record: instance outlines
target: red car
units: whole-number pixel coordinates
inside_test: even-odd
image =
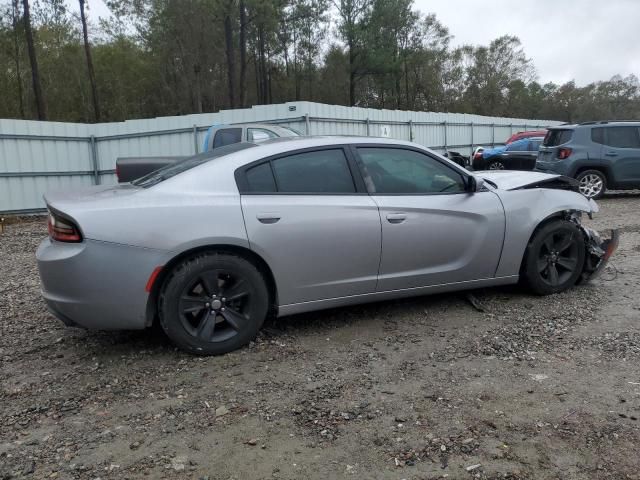
[[[529,131],[519,132],[514,134],[505,142],[507,145],[517,140],[533,137],[543,137],[547,134],[547,130],[539,130],[537,131]]]

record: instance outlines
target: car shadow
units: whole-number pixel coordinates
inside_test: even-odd
[[[285,337],[304,337],[320,333],[324,334],[341,328],[357,326],[365,328],[374,321],[393,322],[399,319],[406,320],[421,317],[426,312],[442,313],[441,318],[443,327],[447,326],[448,319],[446,312],[450,309],[468,309],[470,315],[481,314],[484,310],[483,304],[485,300],[498,297],[505,301],[518,300],[533,296],[518,285],[504,286],[404,298],[321,310],[278,318],[271,317],[266,320],[258,336],[258,342]],[[106,358],[114,358],[138,353],[156,356],[190,357],[192,355],[180,351],[173,345],[159,325],[155,324],[149,329],[133,331],[87,331],[79,329],[69,329],[73,331],[67,340],[67,346],[73,345],[80,349],[83,356]]]

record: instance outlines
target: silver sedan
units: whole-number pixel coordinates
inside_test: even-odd
[[[597,204],[578,193],[573,179],[535,172],[469,172],[436,153],[410,142],[358,137],[301,137],[232,145],[182,161],[128,184],[92,187],[82,191],[47,194],[45,198],[49,211],[49,237],[42,242],[37,253],[43,295],[51,311],[67,325],[98,329],[142,329],[157,321],[177,346],[197,354],[221,354],[238,348],[252,340],[269,314],[281,316],[314,310],[402,297],[523,282],[536,294],[556,294],[599,272],[617,246],[617,232],[606,240],[581,224],[581,215],[597,213]]]

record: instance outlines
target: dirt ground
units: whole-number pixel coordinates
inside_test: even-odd
[[[473,479],[640,479],[640,194],[611,195],[600,202],[601,211],[593,223],[600,229],[614,227],[622,229],[621,247],[605,274],[594,282],[559,295],[535,298],[513,287],[473,291],[479,311],[463,293],[411,299],[307,314],[270,322],[255,343],[235,353],[213,358],[196,358],[175,350],[160,334],[152,332],[88,332],[64,327],[47,312],[40,296],[33,251],[46,233],[42,220],[9,225],[0,240],[0,479],[19,478],[101,479],[130,478],[261,479]]]

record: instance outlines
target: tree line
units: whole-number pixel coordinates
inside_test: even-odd
[[[78,13],[64,0],[0,0],[0,90],[4,101],[0,102],[0,117],[85,122],[106,121],[216,111],[221,109],[298,100],[366,107],[424,111],[454,112],[574,122],[603,119],[636,119],[640,117],[640,84],[635,76],[616,77],[582,86],[539,82],[531,59],[527,57],[517,36],[502,36],[485,45],[454,46],[448,29],[432,14],[420,14],[410,0],[106,0],[112,15],[107,19],[93,19],[87,0],[78,0]]]

